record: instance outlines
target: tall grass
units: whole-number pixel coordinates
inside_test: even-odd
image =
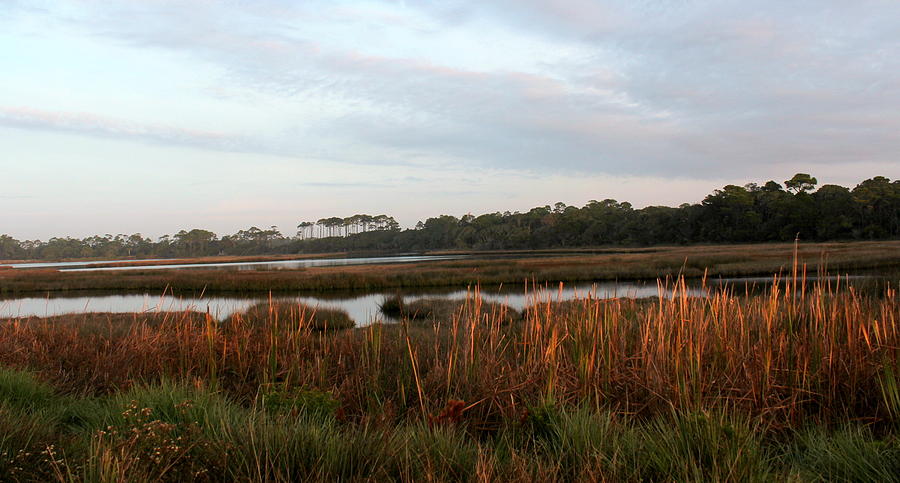
[[[892,288],[881,298],[866,297],[830,281],[810,282],[803,293],[777,279],[766,295],[747,297],[716,288],[707,297],[689,297],[681,279],[660,290],[676,294],[651,301],[623,299],[599,300],[588,297],[558,305],[551,294],[539,293],[520,321],[510,324],[507,315],[474,295],[448,319],[426,327],[378,325],[351,331],[316,330],[315,311],[258,308],[223,325],[197,313],[133,314],[124,325],[110,322],[123,317],[97,315],[15,320],[0,324],[0,364],[33,370],[62,390],[73,393],[103,394],[129,387],[137,382],[215,380],[222,390],[244,402],[255,398],[261,385],[274,383],[285,389],[304,387],[334,392],[349,417],[369,419],[374,405],[383,409],[381,417],[403,418],[437,413],[451,400],[467,401],[466,419],[485,430],[503,418],[513,418],[527,407],[551,397],[565,405],[585,403],[630,413],[653,414],[672,409],[696,410],[739,408],[783,426],[814,419],[859,418],[874,422],[897,421],[898,299]]]
[[[511,323],[502,311],[483,302],[477,290],[451,315],[432,324],[375,325],[353,330],[315,330],[310,311],[270,308],[222,323],[197,313],[68,316],[63,318],[10,320],[0,323],[0,363],[9,370],[0,374],[0,425],[22,421],[4,444],[7,458],[52,444],[71,448],[65,455],[41,456],[53,460],[51,476],[105,479],[129,474],[154,479],[289,481],[298,479],[507,480],[773,479],[822,475],[851,479],[889,474],[897,446],[898,296],[893,288],[874,298],[834,280],[805,281],[799,268],[797,279],[777,279],[763,295],[738,294],[719,288],[702,297],[689,297],[684,280],[660,281],[660,297],[649,300],[583,298],[560,304],[553,293],[538,292],[520,320]],[[168,445],[179,449],[160,453],[161,463],[145,467],[137,458]],[[78,405],[95,408],[92,418],[57,411]],[[839,473],[842,458],[853,458],[860,467]],[[874,452],[888,459],[879,464],[862,453]],[[820,433],[803,433],[812,424]]]
[[[274,291],[305,291],[368,290],[407,287],[463,287],[476,284],[520,283],[525,280],[558,281],[581,281],[647,279],[683,276],[689,278],[764,275],[791,271],[792,244],[774,244],[661,247],[649,251],[617,252],[541,257],[522,253],[520,258],[496,259],[475,259],[407,264],[368,265],[337,267],[318,267],[290,270],[133,270],[125,271],[65,272],[50,269],[0,270],[0,294],[13,294],[82,291],[160,291],[172,289],[180,293],[266,293]],[[798,260],[808,265],[811,273],[826,268],[834,273],[895,270],[900,266],[900,241],[827,243],[801,244],[796,253]]]

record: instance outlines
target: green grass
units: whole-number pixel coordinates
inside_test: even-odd
[[[0,400],[0,480],[9,481],[449,481],[896,481],[900,472],[900,445],[894,432],[876,435],[865,425],[847,423],[835,429],[819,426],[774,431],[741,412],[673,412],[646,419],[627,417],[600,408],[559,406],[551,402],[535,408],[520,420],[506,420],[497,431],[481,435],[451,419],[433,423],[411,422],[384,426],[346,421],[325,412],[273,411],[261,404],[242,405],[207,388],[170,383],[141,386],[99,399],[61,396],[26,372],[0,370],[3,389]],[[81,425],[65,424],[51,408],[62,404],[92,405],[98,416]]]
[[[259,307],[227,323],[194,313],[108,318],[103,315],[0,321],[0,466],[0,477],[20,481],[455,481],[890,481],[897,474],[898,440],[895,382],[900,333],[897,291],[887,290],[879,297],[809,281],[803,291],[791,279],[752,296],[716,291],[705,297],[674,296],[670,298],[548,301],[529,307],[513,325],[475,298],[433,324],[401,323],[335,331],[309,330],[311,314],[292,305]]]
[[[788,451],[786,459],[793,467],[792,471],[801,478],[808,481],[887,482],[900,481],[900,444],[897,439],[898,435],[894,434],[876,438],[867,426],[847,425],[831,432],[821,427],[813,427],[799,433],[794,441],[794,445]]]

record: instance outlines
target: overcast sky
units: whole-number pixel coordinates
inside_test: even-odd
[[[730,1],[568,0],[428,1],[125,0],[69,1],[1,0],[0,17],[0,232],[24,239],[140,232],[152,237],[195,226],[228,235],[246,227],[276,225],[289,236],[299,221],[361,213],[393,215],[404,227],[442,213],[521,211],[558,201],[580,206],[592,199],[616,198],[639,206],[700,201],[705,194],[730,183],[782,181],[801,171],[850,188],[870,176],[900,177],[900,2],[894,0]]]

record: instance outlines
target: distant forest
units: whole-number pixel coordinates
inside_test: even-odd
[[[534,208],[526,212],[500,212],[458,217],[443,215],[421,221],[412,229],[402,230],[391,216],[362,214],[299,222],[295,236],[285,236],[274,226],[267,229],[254,227],[221,237],[210,231],[199,229],[183,230],[154,241],[139,234],[94,236],[82,239],[70,237],[20,241],[6,235],[0,235],[0,259],[123,258],[160,258],[217,255],[252,255],[357,251],[384,252],[404,252],[439,249],[539,249],[614,246],[641,246],[665,244],[770,242],[799,239],[808,241],[900,239],[900,181],[880,176],[865,180],[852,189],[836,185],[817,186],[817,179],[807,174],[798,174],[783,184],[773,181],[742,186],[729,185],[708,195],[699,203],[676,207],[654,206],[636,209],[629,203],[610,199],[589,201],[584,207],[568,206],[562,203]]]

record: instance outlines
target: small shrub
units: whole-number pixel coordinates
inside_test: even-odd
[[[95,433],[91,441],[89,455],[83,469],[85,481],[204,481],[215,480],[222,472],[227,460],[227,452],[220,446],[216,447],[205,437],[200,421],[189,420],[181,423],[172,423],[155,417],[153,409],[140,406],[137,401],[132,401],[122,412],[118,421]],[[192,401],[185,401],[171,408],[187,418],[193,406]]]
[[[523,426],[534,439],[547,442],[554,443],[559,439],[560,433],[560,427],[562,420],[562,412],[555,402],[547,401],[535,406],[529,406],[525,414],[522,419]]]
[[[428,422],[429,426],[444,425],[454,425],[459,424],[462,420],[466,405],[465,401],[451,399],[440,413],[436,415],[428,415]]]
[[[57,439],[53,421],[45,418],[0,405],[0,481],[49,481],[53,475],[53,468],[63,464],[54,445]]]

